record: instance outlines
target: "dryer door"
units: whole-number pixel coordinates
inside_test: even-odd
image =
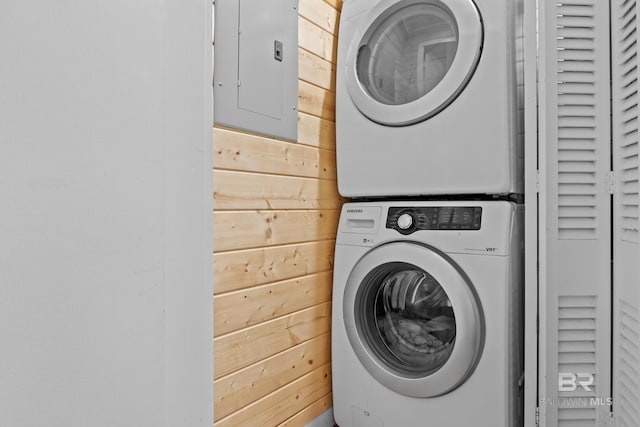
[[[346,58],[346,84],[352,100],[358,109],[371,120],[388,126],[404,126],[422,121],[438,113],[453,101],[465,86],[476,68],[482,48],[483,32],[481,18],[473,0],[382,0],[369,13],[354,38]]]
[[[484,340],[484,322],[481,308],[471,283],[453,261],[431,248],[413,243],[397,242],[380,246],[367,253],[356,265],[349,276],[344,295],[343,309],[345,326],[351,345],[360,361],[373,377],[388,388],[406,396],[427,397],[442,395],[460,386],[472,373],[480,357]]]

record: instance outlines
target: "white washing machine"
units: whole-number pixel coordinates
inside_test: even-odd
[[[349,197],[470,194],[498,194],[521,193],[523,168],[521,22],[522,0],[345,0],[342,8],[339,37],[336,101],[338,184],[341,195]]]
[[[523,370],[522,309],[522,206],[500,201],[466,202],[382,202],[344,204],[336,244],[333,296],[332,347],[334,414],[339,427],[516,427],[522,425],[521,409],[522,401],[520,382]]]

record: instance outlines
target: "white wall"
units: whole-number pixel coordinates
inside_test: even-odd
[[[208,426],[212,425],[211,132],[211,0],[120,0],[100,1],[56,0],[4,1],[0,1],[0,426]]]

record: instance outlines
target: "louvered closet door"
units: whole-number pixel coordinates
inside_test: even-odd
[[[614,212],[614,347],[613,351],[614,363],[614,411],[616,415],[616,425],[623,427],[637,427],[640,422],[640,311],[640,278],[639,163],[638,120],[638,13],[640,8],[636,0],[613,0],[612,11],[612,39],[613,135],[613,153],[615,177]]]
[[[610,167],[610,137],[609,2],[604,0],[539,1],[540,109],[539,149],[540,159],[540,384],[540,421],[542,426],[583,427],[606,426],[609,420],[609,407],[591,399],[610,397],[611,377],[610,346],[611,342],[610,255],[611,223],[609,187],[607,183]],[[578,384],[576,391],[560,391],[558,377],[562,373],[576,376],[589,390]],[[594,386],[588,386],[589,374],[595,377]]]

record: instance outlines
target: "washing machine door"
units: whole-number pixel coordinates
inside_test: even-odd
[[[411,125],[429,118],[448,106],[464,88],[474,72],[482,51],[483,33],[481,16],[472,0],[381,0],[369,13],[356,33],[346,57],[346,83],[351,99],[360,112],[373,121],[384,125],[395,126]]]
[[[414,397],[430,397],[442,395],[460,386],[472,373],[481,355],[484,339],[484,321],[481,307],[471,283],[457,265],[445,255],[427,246],[406,242],[396,242],[383,245],[372,250],[359,260],[348,278],[343,301],[343,317],[351,346],[362,364],[373,377],[385,386],[403,395]]]

